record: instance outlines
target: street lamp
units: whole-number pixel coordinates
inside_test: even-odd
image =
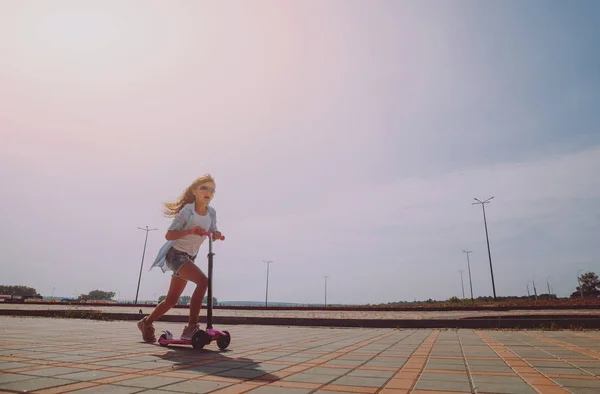
[[[582,299],[584,298],[583,291],[582,283],[580,279],[579,274],[584,269],[579,269],[577,275],[577,277],[580,289],[580,295]]]
[[[474,303],[472,284],[471,275],[470,265],[469,254],[473,252],[471,251],[469,251],[463,250],[463,253],[465,253],[467,257],[468,268],[469,278],[470,288],[471,298]]]
[[[144,260],[147,242],[148,236],[148,232],[150,231],[159,230],[155,228],[151,229],[149,229],[147,225],[145,228],[138,227],[138,229],[145,231],[146,231],[145,239],[142,257],[139,275],[137,288],[136,293],[135,304],[137,304],[138,300],[139,289],[141,280],[141,277]]]
[[[487,245],[488,253],[490,268],[491,277],[493,289],[494,300],[496,301],[496,294],[494,278],[492,264],[489,240],[485,210],[485,204],[490,202],[489,201],[494,198],[494,195],[486,200],[482,201],[476,198],[473,199],[477,201],[478,202],[472,203],[472,205],[481,204],[483,213],[484,223],[485,228]]]
[[[326,308],[327,304],[327,280],[329,276],[324,276],[325,284],[325,288],[324,292],[325,296],[325,300],[324,304]]]
[[[269,268],[271,263],[273,263],[273,261],[264,261],[263,259],[263,262],[267,264],[266,283],[266,288],[265,303],[265,307],[267,307],[268,303],[268,292],[269,274]]]

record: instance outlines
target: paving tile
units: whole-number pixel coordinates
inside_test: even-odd
[[[501,365],[482,365],[474,364],[476,365],[469,364],[469,368],[471,371],[484,372],[504,372],[509,373],[514,371],[508,366],[506,365],[503,366]]]
[[[161,390],[172,391],[186,393],[205,393],[226,387],[231,385],[234,383],[222,382],[209,381],[195,380],[189,380],[168,385],[161,387]]]
[[[433,373],[429,373],[425,372],[421,375],[420,379],[426,380],[447,381],[465,382],[469,382],[468,374],[451,374]]]
[[[560,375],[558,374],[567,375],[584,375],[589,376],[591,375],[579,369],[575,368],[563,368],[541,367],[536,367],[537,370],[544,374],[549,375]],[[569,364],[564,364],[567,365]]]
[[[224,372],[230,369],[231,368],[224,368],[214,367],[210,365],[202,365],[198,366],[194,366],[186,367],[182,369],[177,369],[177,371],[185,372],[189,372],[201,375],[209,375]]]
[[[343,376],[331,382],[332,385],[352,386],[356,386],[363,387],[361,386],[372,387],[382,387],[387,382],[387,378],[368,377],[352,376]]]
[[[85,394],[104,394],[102,393],[111,394],[122,394],[141,393],[139,392],[148,393],[144,388],[136,387],[130,387],[114,385],[100,385],[92,387],[74,391],[70,391],[69,393]]]
[[[4,384],[0,384],[0,389],[4,390],[23,391],[30,391],[37,390],[54,387],[65,385],[76,382],[77,381],[71,380],[54,378],[46,377],[32,377],[31,379],[15,381],[8,383]]]
[[[318,383],[322,384],[331,382],[337,378],[335,375],[320,374],[312,373],[298,373],[286,377],[282,380],[286,381],[295,382]]]
[[[8,370],[13,369],[31,366],[34,366],[35,364],[24,363],[20,362],[0,362],[0,371]]]
[[[132,364],[131,360],[125,359],[116,359],[114,360],[110,360],[97,362],[93,363],[94,365],[107,366],[112,366],[116,367],[121,366],[128,366]]]
[[[333,376],[341,376],[351,371],[351,369],[343,368],[339,368],[317,367],[313,367],[303,371],[306,373],[317,374],[321,374]]]
[[[420,379],[415,386],[415,390],[422,390],[441,391],[468,392],[472,392],[468,381],[446,381],[430,380]]]
[[[465,371],[466,373],[466,365],[439,363],[432,363],[430,362],[425,365],[425,370],[442,370],[461,371]]]
[[[220,376],[230,377],[244,379],[248,379],[255,378],[261,376],[268,375],[268,372],[260,370],[250,369],[245,369],[239,368],[237,369],[233,369],[225,371],[215,373],[215,375]]]
[[[569,391],[573,394],[598,394],[598,389],[596,388],[577,388],[569,387]]]
[[[390,378],[395,374],[393,371],[389,371],[367,370],[363,370],[357,369],[347,373],[346,377],[347,376],[354,377],[365,377],[386,378]]]
[[[60,367],[52,367],[48,368],[41,369],[21,372],[22,374],[40,376],[46,376],[53,377],[67,374],[72,373],[86,371],[80,368]]]
[[[81,381],[88,381],[121,375],[119,373],[96,370],[91,370],[87,371],[77,372],[61,375],[61,378],[74,380]]]
[[[114,383],[115,385],[124,386],[129,386],[145,388],[155,388],[175,383],[186,380],[187,379],[181,378],[177,378],[154,376],[143,376]]]
[[[472,375],[472,378],[475,383],[496,383],[505,384],[503,383],[512,384],[521,384],[525,383],[522,378],[515,374],[514,376],[508,376],[486,375]]]
[[[256,363],[258,364],[254,364],[243,367],[242,369],[250,369],[261,370],[267,372],[271,372],[278,371],[282,369],[286,368],[292,364],[278,364],[260,363]]]
[[[593,388],[600,392],[600,380],[586,380],[582,379],[562,378],[553,378],[553,380],[566,387],[571,388]]]
[[[307,394],[314,390],[309,389],[299,388],[280,387],[274,386],[263,386],[253,390],[249,393],[258,394]],[[327,392],[330,393],[332,392]]]
[[[32,379],[32,376],[19,374],[7,373],[3,373],[1,374],[0,375],[0,385],[7,383],[8,383]]]
[[[326,365],[339,366],[346,366],[355,367],[360,365],[364,363],[363,361],[349,360],[334,359],[324,364]]]
[[[477,392],[482,393],[507,394],[537,394],[537,391],[532,388],[527,384],[525,382],[521,383],[510,383],[508,382],[500,383],[478,382],[476,385]]]

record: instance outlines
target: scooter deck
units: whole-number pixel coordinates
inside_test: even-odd
[[[190,345],[192,344],[192,341],[190,340],[174,339],[165,339],[161,337],[158,341],[161,345],[177,344]]]

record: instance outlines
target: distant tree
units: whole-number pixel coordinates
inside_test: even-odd
[[[161,295],[158,299],[158,303],[159,303],[165,300],[166,299],[166,295]]]
[[[600,280],[597,275],[593,272],[587,272],[578,277],[580,285],[576,287],[576,290],[571,294],[570,298],[578,298],[582,296],[582,292],[584,298],[593,297],[598,297],[600,294]]]
[[[40,296],[40,295],[35,288],[33,288],[21,285],[12,285],[8,286],[4,285],[0,285],[0,294],[5,295],[16,295],[25,297],[26,296]]]
[[[78,298],[77,300],[81,301],[98,300],[110,300],[117,294],[114,292],[107,292],[99,290],[94,290],[86,294],[81,294]]]

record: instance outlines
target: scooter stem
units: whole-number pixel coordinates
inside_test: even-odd
[[[212,287],[213,262],[213,256],[214,254],[212,250],[212,234],[207,237],[209,241],[208,266],[208,279],[207,302],[207,329],[213,329],[212,322],[212,310],[213,306]]]

